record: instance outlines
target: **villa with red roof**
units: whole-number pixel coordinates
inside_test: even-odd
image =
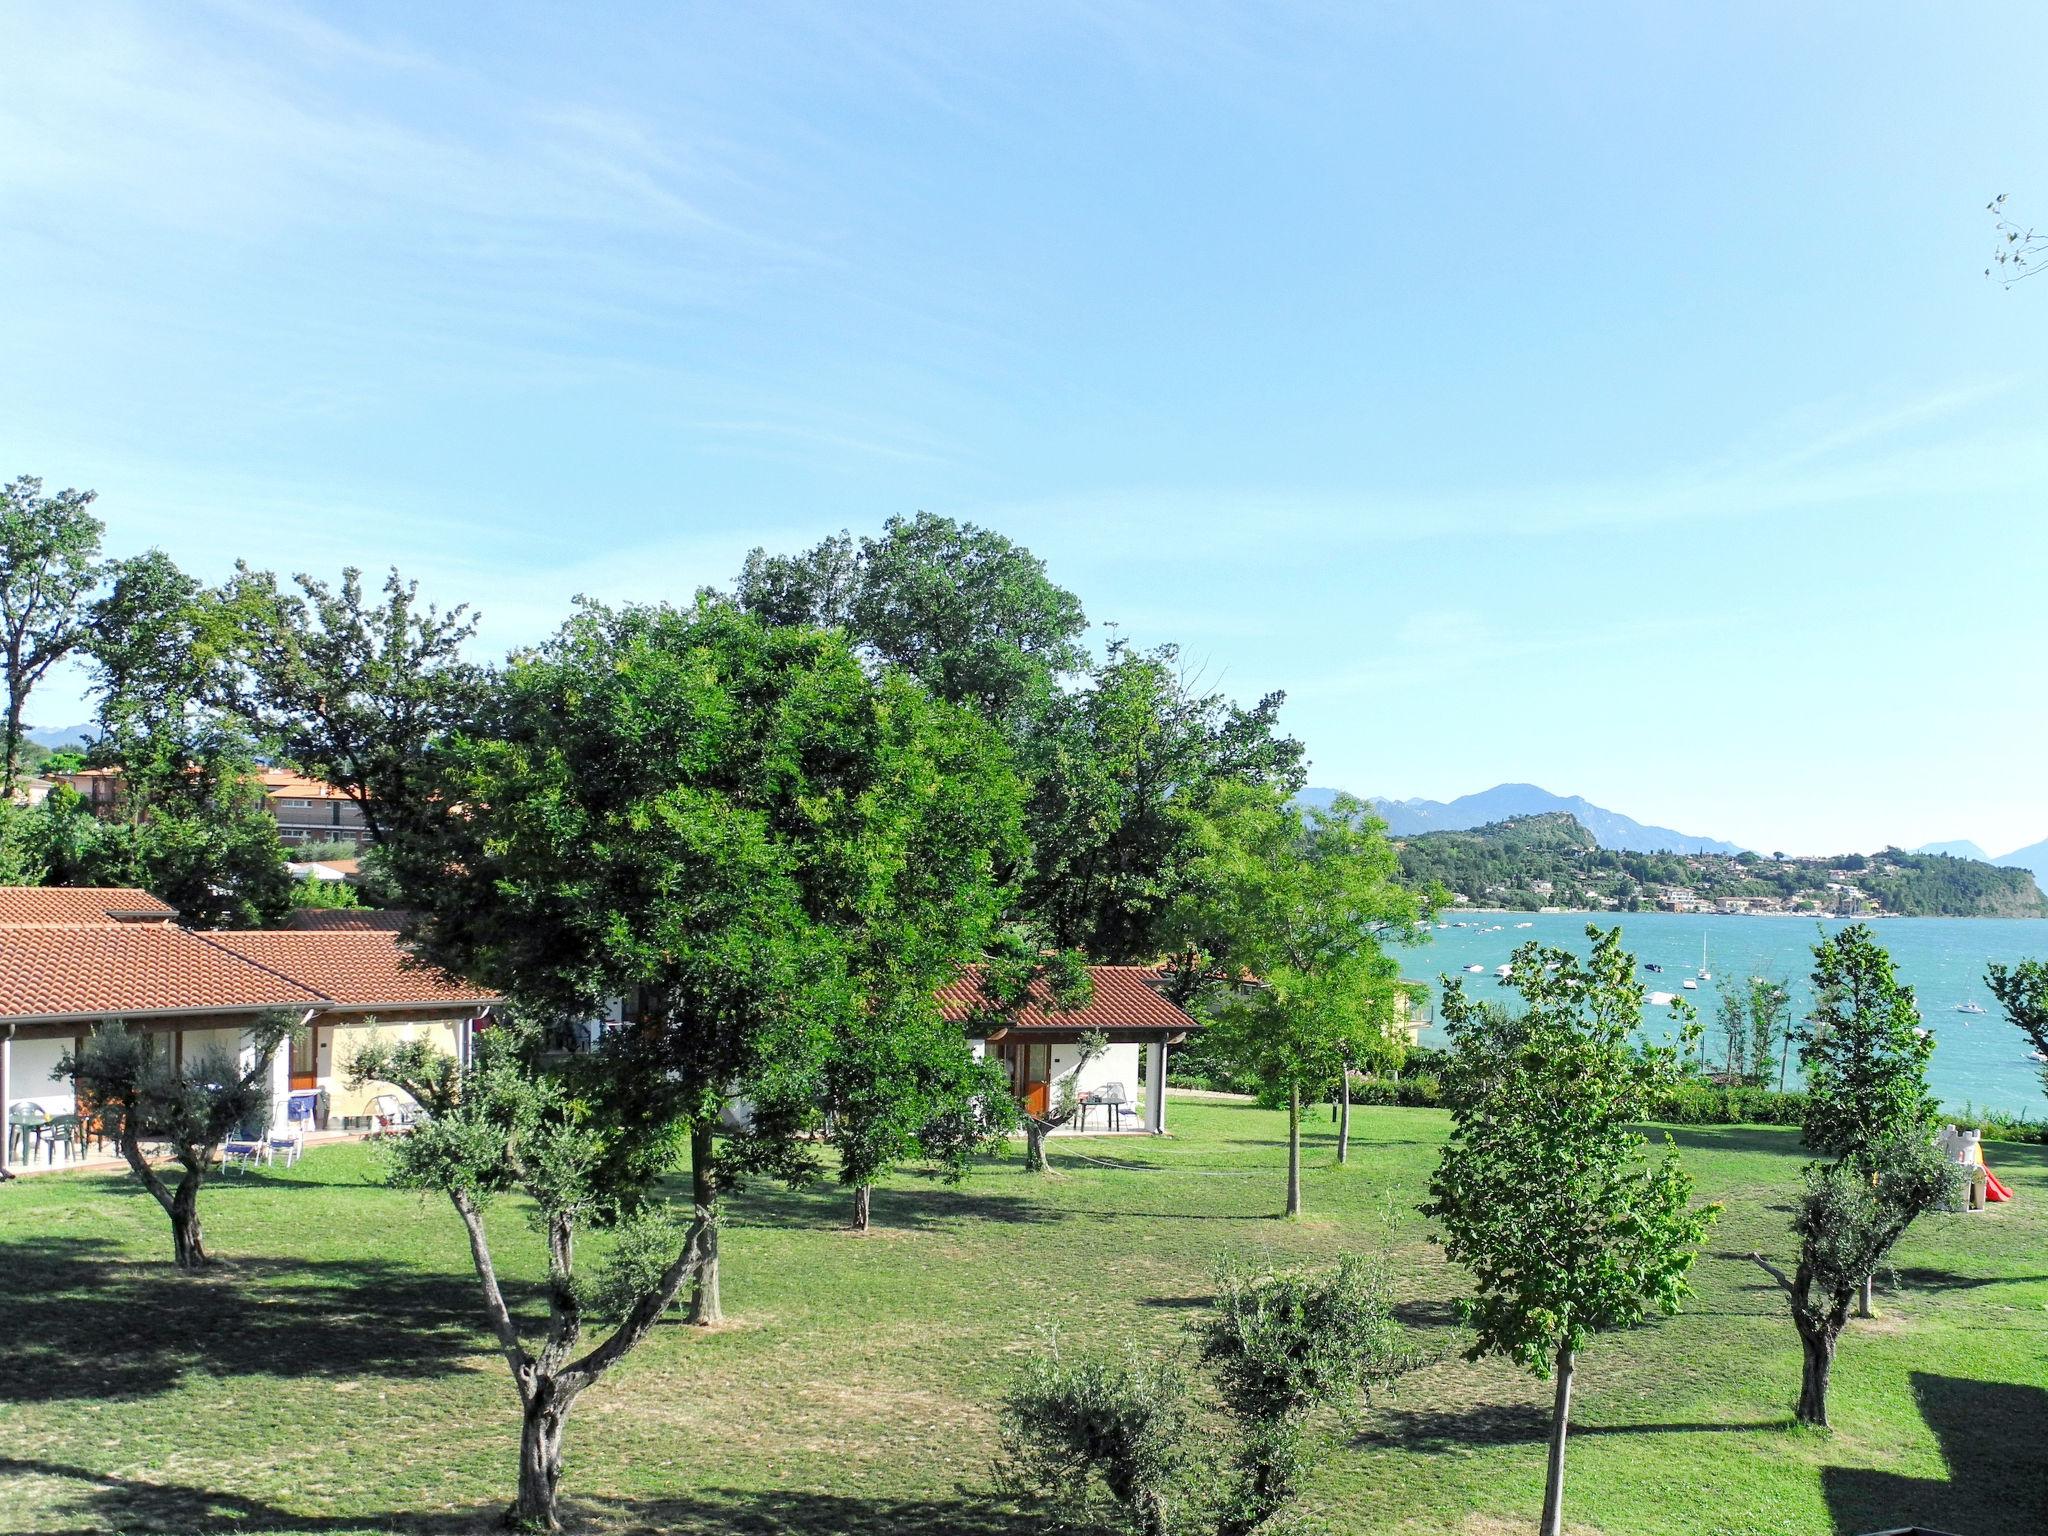
[[[1165,1081],[1169,1050],[1200,1026],[1163,993],[1163,971],[1149,966],[1096,965],[1088,967],[1093,994],[1084,1008],[1056,1012],[1047,993],[1000,1022],[989,1016],[972,971],[938,993],[945,1016],[967,1028],[974,1055],[999,1058],[1007,1069],[1015,1096],[1028,1114],[1042,1115],[1056,1109],[1069,1081],[1084,1104],[1069,1129],[1087,1130],[1092,1120],[1108,1129],[1135,1127],[1163,1135],[1166,1115]],[[1081,1037],[1095,1032],[1108,1037],[1108,1050],[1084,1065],[1081,1060]]]
[[[248,1030],[260,1015],[281,1009],[296,1013],[303,1024],[273,1065],[272,1121],[322,1129],[368,1118],[370,1104],[390,1086],[349,1087],[350,1063],[372,1031],[387,1039],[425,1038],[458,1059],[466,1054],[473,1029],[502,998],[414,962],[387,914],[331,912],[319,916],[353,919],[281,931],[201,932],[178,927],[173,909],[138,890],[0,887],[0,1096],[8,1124],[77,1112],[71,1084],[51,1076],[59,1058],[103,1022],[121,1021],[157,1036],[174,1061],[212,1046],[244,1052]],[[0,1145],[0,1169],[23,1152],[12,1133]]]

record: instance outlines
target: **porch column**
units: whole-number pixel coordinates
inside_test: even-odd
[[[1167,1048],[1165,1037],[1161,1038],[1147,1045],[1146,1072],[1146,1120],[1149,1131],[1156,1135],[1163,1135],[1165,1131]]]
[[[290,1059],[291,1051],[289,1037],[278,1045],[270,1060],[268,1073],[271,1105],[271,1127],[277,1131],[287,1127],[291,1086]]]
[[[11,1055],[15,1025],[10,1022],[0,1034],[0,1181],[12,1177],[9,1166],[12,1138],[12,1124],[6,1119],[10,1109],[12,1073]]]

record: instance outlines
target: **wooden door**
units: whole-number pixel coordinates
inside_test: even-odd
[[[1052,1046],[1045,1043],[1022,1043],[1006,1042],[999,1048],[1009,1071],[1013,1093],[1026,1114],[1042,1117],[1049,1112]]]
[[[294,1031],[290,1038],[289,1059],[289,1085],[292,1090],[310,1090],[318,1087],[317,1067],[318,1027]]]

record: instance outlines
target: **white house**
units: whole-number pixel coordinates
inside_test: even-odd
[[[1000,1023],[990,1023],[986,1004],[972,970],[938,993],[945,1016],[967,1028],[975,1055],[999,1057],[1008,1068],[1012,1089],[1027,1113],[1042,1114],[1057,1108],[1068,1081],[1083,1098],[1121,1087],[1142,1129],[1162,1135],[1166,1128],[1165,1082],[1169,1050],[1201,1025],[1164,995],[1164,972],[1160,967],[1101,965],[1088,967],[1094,991],[1085,1008],[1055,1012],[1045,991]],[[1130,1115],[1088,1106],[1064,1129],[1125,1128],[1132,1124]],[[1108,1037],[1108,1050],[1082,1067],[1081,1037],[1093,1032]]]

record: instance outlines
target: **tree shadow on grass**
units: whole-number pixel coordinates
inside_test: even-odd
[[[1064,1211],[1022,1196],[990,1191],[979,1185],[954,1186],[936,1182],[907,1188],[894,1183],[873,1189],[870,1220],[875,1227],[915,1231],[956,1228],[976,1222],[1024,1225],[1053,1224],[1067,1219]],[[729,1229],[753,1227],[843,1229],[851,1223],[852,1193],[834,1183],[816,1183],[797,1189],[763,1183],[734,1198],[723,1224]]]
[[[1678,1149],[1708,1152],[1764,1152],[1790,1156],[1805,1156],[1798,1127],[1692,1126],[1647,1123],[1636,1128],[1651,1134],[1654,1143],[1668,1133]]]
[[[1549,1408],[1533,1404],[1483,1404],[1461,1409],[1405,1409],[1390,1405],[1377,1408],[1370,1425],[1359,1438],[1360,1445],[1395,1447],[1414,1452],[1434,1453],[1487,1446],[1546,1442],[1550,1431],[1551,1415]],[[1784,1429],[1792,1423],[1789,1416],[1782,1419],[1725,1423],[1707,1422],[1657,1422],[1606,1425],[1573,1423],[1570,1438],[1691,1433],[1726,1433]]]
[[[1846,1531],[1876,1530],[1917,1524],[1981,1536],[2034,1536],[2048,1528],[2048,1445],[2041,1428],[2048,1420],[2048,1392],[2037,1386],[1974,1380],[1915,1371],[1910,1382],[1923,1419],[1936,1438],[1947,1467],[1947,1477],[1916,1477],[1878,1469],[1834,1467],[1823,1468],[1823,1490],[1838,1529]]]
[[[928,1500],[854,1497],[836,1493],[712,1489],[672,1498],[584,1498],[565,1494],[562,1508],[567,1530],[676,1536],[893,1536],[1039,1536],[1043,1524],[966,1496]],[[40,1526],[40,1536],[99,1536],[109,1530],[136,1533],[240,1532],[247,1536],[320,1536],[375,1532],[396,1536],[462,1536],[499,1529],[502,1505],[443,1512],[386,1511],[360,1515],[303,1515],[275,1502],[181,1483],[129,1479],[35,1458],[0,1456],[0,1479],[50,1478],[67,1485],[54,1504],[59,1518],[77,1523]]]
[[[370,1258],[340,1262],[244,1258],[222,1263],[200,1276],[183,1276],[168,1263],[125,1259],[114,1245],[91,1238],[55,1237],[0,1245],[0,1270],[12,1299],[5,1316],[6,1397],[13,1402],[138,1399],[171,1391],[187,1374],[425,1378],[460,1369],[462,1360],[492,1346],[476,1325],[481,1309],[469,1278],[439,1275]]]
[[[1906,1291],[1959,1291],[2002,1285],[2036,1283],[2048,1280],[2048,1274],[2012,1275],[1965,1275],[1952,1271],[1923,1266],[1895,1266],[1880,1272],[1879,1283],[1891,1280],[1896,1288]]]

